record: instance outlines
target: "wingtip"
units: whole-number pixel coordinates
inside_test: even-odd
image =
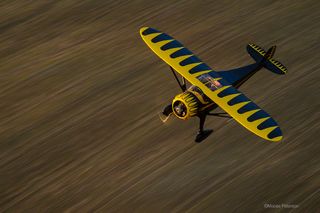
[[[275,142],[280,142],[283,138],[283,136],[280,136],[276,137],[270,140],[270,141]]]
[[[146,26],[140,28],[140,35],[142,35],[142,34],[145,30],[149,28],[150,27],[144,27]]]

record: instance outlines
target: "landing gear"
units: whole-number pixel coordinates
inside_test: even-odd
[[[201,142],[209,136],[213,131],[212,129],[207,129],[209,130],[204,130],[200,132],[200,130],[198,133],[195,139],[196,144],[197,143],[200,143]]]
[[[172,105],[170,104],[168,105],[163,109],[162,114],[166,116],[168,116],[173,112],[172,107]]]
[[[201,142],[209,136],[213,131],[212,129],[204,130],[204,125],[207,114],[201,114],[198,116],[200,120],[199,131],[195,139],[195,142],[199,143]]]
[[[208,137],[213,131],[212,129],[204,130],[204,125],[206,118],[206,116],[215,116],[217,117],[232,118],[226,114],[228,113],[203,113],[199,115],[198,116],[200,120],[199,129],[199,131],[195,139],[195,142],[199,143]]]

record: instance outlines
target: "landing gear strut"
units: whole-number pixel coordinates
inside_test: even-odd
[[[195,139],[195,142],[199,143],[208,137],[213,131],[212,129],[204,130],[204,125],[207,114],[201,114],[198,116],[200,120],[199,131]]]
[[[200,120],[199,126],[199,130],[197,135],[195,139],[195,142],[199,143],[208,137],[213,131],[212,129],[204,130],[204,125],[206,118],[206,116],[215,116],[217,117],[232,118],[226,114],[228,113],[211,113],[207,112],[209,113],[203,113],[199,115],[198,116]]]

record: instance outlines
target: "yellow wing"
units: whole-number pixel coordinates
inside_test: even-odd
[[[226,81],[218,74],[220,73],[214,71],[180,43],[170,36],[155,29],[146,27],[140,29],[140,35],[147,45],[163,60],[172,67],[192,84],[198,87],[215,103],[246,128],[257,135],[267,140],[276,142],[282,140],[282,134],[280,129],[276,122],[264,111]]]

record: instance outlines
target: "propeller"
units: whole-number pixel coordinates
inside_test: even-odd
[[[158,113],[160,120],[164,123],[166,123],[169,118],[172,114],[171,112],[168,116],[167,114],[167,116],[162,113]]]
[[[159,116],[162,122],[165,123],[169,118],[172,114],[173,113],[172,109],[172,105],[170,104],[166,106],[160,114],[159,112]]]

